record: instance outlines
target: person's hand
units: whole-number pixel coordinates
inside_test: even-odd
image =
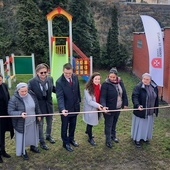
[[[69,115],[68,114],[68,110],[62,110],[62,114],[65,116]]]
[[[110,114],[108,109],[110,108],[107,107],[103,107],[103,113],[105,114],[110,115],[112,114]]]
[[[143,106],[141,105],[139,105],[138,108],[138,110],[142,111],[143,110]]]
[[[123,110],[124,109],[127,109],[128,107],[129,106],[124,106]]]
[[[23,116],[21,117],[25,119],[27,114],[26,112],[22,112],[21,116]]]
[[[103,110],[103,106],[101,105],[99,105],[98,108],[101,112]]]
[[[37,120],[40,121],[41,121],[41,117],[37,117]]]
[[[103,107],[103,109],[101,109],[105,112],[109,112],[107,111],[108,109],[108,107]]]

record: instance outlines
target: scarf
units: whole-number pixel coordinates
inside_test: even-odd
[[[47,85],[48,81],[48,77],[46,77],[46,78],[43,82],[37,75],[36,79],[39,83],[41,85],[39,86],[43,88],[41,88],[43,96],[46,97],[47,96],[48,84]]]
[[[96,99],[96,102],[99,103],[100,99],[100,84],[97,85],[93,84],[94,91],[94,95]]]
[[[26,115],[34,115],[35,113],[35,103],[33,99],[29,93],[27,93],[27,95],[21,97],[20,95],[21,99],[22,98],[25,105],[25,110],[26,108],[25,112],[28,114]],[[25,119],[25,124],[26,126],[32,124],[36,119],[36,117],[34,116],[30,116]]]
[[[156,94],[153,87],[150,85],[145,85],[145,88],[147,92],[147,107],[149,108],[150,107],[154,107],[155,106]],[[154,111],[154,109],[147,109],[149,110],[145,110],[147,111],[147,115],[153,115]]]
[[[107,81],[114,85],[117,91],[118,95],[118,96],[122,97],[123,91],[119,83],[120,83],[121,78],[119,77],[118,76],[114,82],[113,80],[113,82],[108,79],[107,78],[106,83]]]
[[[117,93],[117,104],[116,108],[119,109],[122,107],[122,96],[123,92],[122,88],[119,83],[120,83],[121,78],[119,77],[117,77],[115,81],[111,82],[112,81],[108,80],[116,89]]]

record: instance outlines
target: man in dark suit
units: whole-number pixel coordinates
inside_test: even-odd
[[[63,141],[63,147],[68,151],[72,152],[73,150],[73,148],[69,145],[71,144],[76,147],[78,147],[78,143],[74,140],[74,134],[76,126],[77,116],[77,114],[69,114],[69,112],[79,112],[80,110],[80,104],[81,100],[79,83],[78,78],[74,73],[73,75],[73,69],[71,64],[70,63],[66,63],[63,67],[63,73],[56,82],[56,90],[58,106],[60,112],[62,113],[61,118],[61,137]]]

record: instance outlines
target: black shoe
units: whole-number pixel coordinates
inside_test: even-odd
[[[151,141],[147,140],[145,141],[144,142],[144,143],[149,144],[151,143],[149,142]]]
[[[25,150],[25,154],[22,154],[23,159],[25,160],[29,160],[29,158],[26,151]]]
[[[10,158],[11,156],[10,155],[5,152],[7,151],[3,151],[2,150],[1,155],[6,158]]]
[[[112,143],[110,142],[106,142],[106,145],[108,148],[112,148]]]
[[[73,150],[73,148],[69,145],[71,144],[63,144],[63,146],[67,151],[72,152]]]
[[[78,147],[79,146],[77,142],[75,140],[71,140],[73,141],[70,141],[70,145],[71,143],[74,147]]]
[[[119,140],[116,138],[112,137],[111,139],[116,143],[119,143]]]
[[[39,151],[38,147],[36,147],[32,145],[30,147],[30,151],[37,153],[40,153],[40,149]]]
[[[88,139],[88,141],[92,146],[96,146],[96,144],[94,140],[93,141],[93,137],[92,139]]]
[[[150,142],[147,138],[146,140],[141,139],[140,142],[147,144],[150,144]]]
[[[137,148],[141,148],[141,145],[139,141],[135,141],[135,144]]]
[[[3,163],[3,160],[1,156],[0,157],[0,163]]]
[[[47,140],[51,143],[54,144],[55,142],[55,141],[51,136],[47,136],[46,139]]]
[[[49,150],[49,149],[45,142],[40,142],[40,147],[45,150]]]

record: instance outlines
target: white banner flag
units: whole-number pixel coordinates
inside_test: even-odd
[[[159,86],[163,87],[163,80],[164,62],[164,54],[163,37],[162,32],[159,24],[155,19],[149,16],[145,15],[141,15],[142,20],[145,32],[148,47],[149,57],[149,73],[151,74],[152,78],[157,84]]]

